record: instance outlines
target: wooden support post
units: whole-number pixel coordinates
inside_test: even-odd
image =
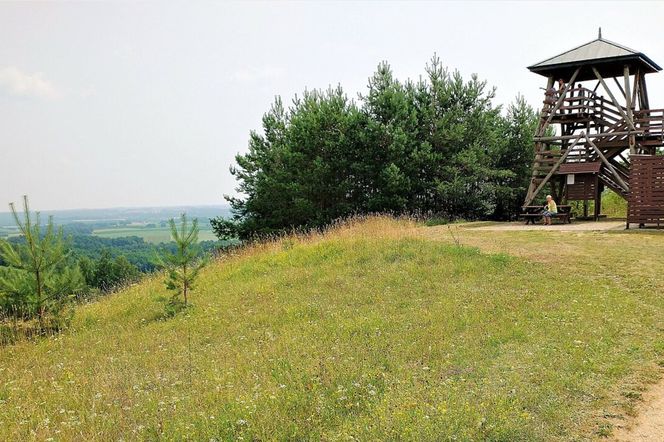
[[[625,95],[627,115],[628,119],[629,119],[628,123],[634,130],[634,125],[632,103],[632,97],[630,85],[630,75],[629,66],[625,64],[623,72],[625,87]],[[635,137],[631,133],[628,137],[630,154],[631,155],[636,153]]]
[[[640,99],[641,109],[649,109],[649,103],[646,84],[645,77],[645,75],[641,75],[639,81],[640,79],[640,84],[639,93]]]
[[[580,70],[578,67],[573,74],[571,78],[564,89],[560,94],[560,96],[553,108],[550,112],[548,117],[538,130],[537,136],[543,136],[544,132],[548,126],[554,115],[563,103],[568,91],[570,90],[571,85],[575,80]]]
[[[547,90],[552,87],[553,87],[554,83],[555,80],[553,76],[551,76],[547,78]]]
[[[637,70],[634,75],[634,85],[633,89],[631,102],[632,106],[632,109],[635,110],[636,109],[637,99],[639,98],[640,78],[640,72],[641,71]],[[639,99],[639,110],[643,109]]]
[[[540,116],[540,125],[543,125],[547,114],[548,110],[547,106],[550,106],[544,102],[542,110]],[[536,142],[534,147],[535,159],[538,160],[538,154],[542,148],[542,142]],[[554,78],[551,76],[547,78],[547,85],[544,91],[547,91],[553,87],[554,82]]]
[[[628,117],[623,109],[623,106],[619,104],[612,92],[608,87],[601,76],[598,70],[594,67],[591,68],[602,85],[604,89],[611,99],[619,112],[628,125],[631,130],[635,130],[632,121]]]
[[[595,221],[598,221],[600,217],[601,213],[601,198],[602,190],[600,187],[601,185],[597,176],[595,176],[595,190],[594,217]]]

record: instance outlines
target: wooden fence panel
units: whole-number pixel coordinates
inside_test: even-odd
[[[630,191],[628,202],[627,227],[632,223],[643,224],[655,224],[659,227],[660,225],[664,226],[664,156],[633,155],[629,157],[631,162],[630,171],[630,177],[629,181]]]

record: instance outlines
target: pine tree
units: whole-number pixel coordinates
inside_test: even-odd
[[[189,293],[193,289],[195,280],[201,269],[206,263],[205,258],[199,258],[200,254],[200,247],[198,244],[199,227],[197,218],[193,220],[190,225],[185,213],[181,215],[179,230],[174,219],[170,219],[169,223],[171,231],[171,239],[176,243],[176,249],[175,253],[165,252],[161,259],[161,265],[167,269],[168,276],[165,282],[166,287],[174,293],[170,301],[170,307],[178,307],[180,303],[186,308],[188,304]]]
[[[0,239],[0,255],[7,265],[0,274],[0,294],[4,295],[5,308],[14,309],[14,313],[28,314],[39,318],[40,328],[44,328],[46,317],[50,314],[57,317],[70,298],[84,287],[84,281],[79,268],[69,262],[66,246],[61,228],[56,231],[51,216],[44,231],[41,225],[39,211],[32,217],[29,209],[28,198],[23,196],[24,208],[23,220],[20,219],[14,203],[8,204],[23,241],[15,244]]]

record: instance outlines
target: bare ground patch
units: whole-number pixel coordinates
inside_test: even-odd
[[[664,380],[661,380],[659,383],[649,389],[644,395],[644,403],[639,407],[637,407],[637,415],[631,422],[629,421],[624,425],[616,425],[616,429],[614,432],[614,437],[616,441],[626,442],[657,441],[664,441]]]

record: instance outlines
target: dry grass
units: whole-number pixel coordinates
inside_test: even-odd
[[[109,440],[354,439],[467,440],[580,440],[607,431],[604,414],[622,412],[634,401],[627,396],[657,376],[652,364],[664,359],[662,281],[664,239],[661,235],[515,232],[481,232],[455,227],[461,247],[454,244],[447,226],[425,228],[408,221],[373,218],[337,226],[329,233],[286,238],[249,247],[204,269],[190,312],[164,321],[157,298],[164,291],[159,279],[151,279],[78,310],[71,330],[60,336],[3,348],[0,357],[0,440]],[[633,259],[654,261],[646,267],[632,264]],[[546,252],[553,242],[556,253]]]

